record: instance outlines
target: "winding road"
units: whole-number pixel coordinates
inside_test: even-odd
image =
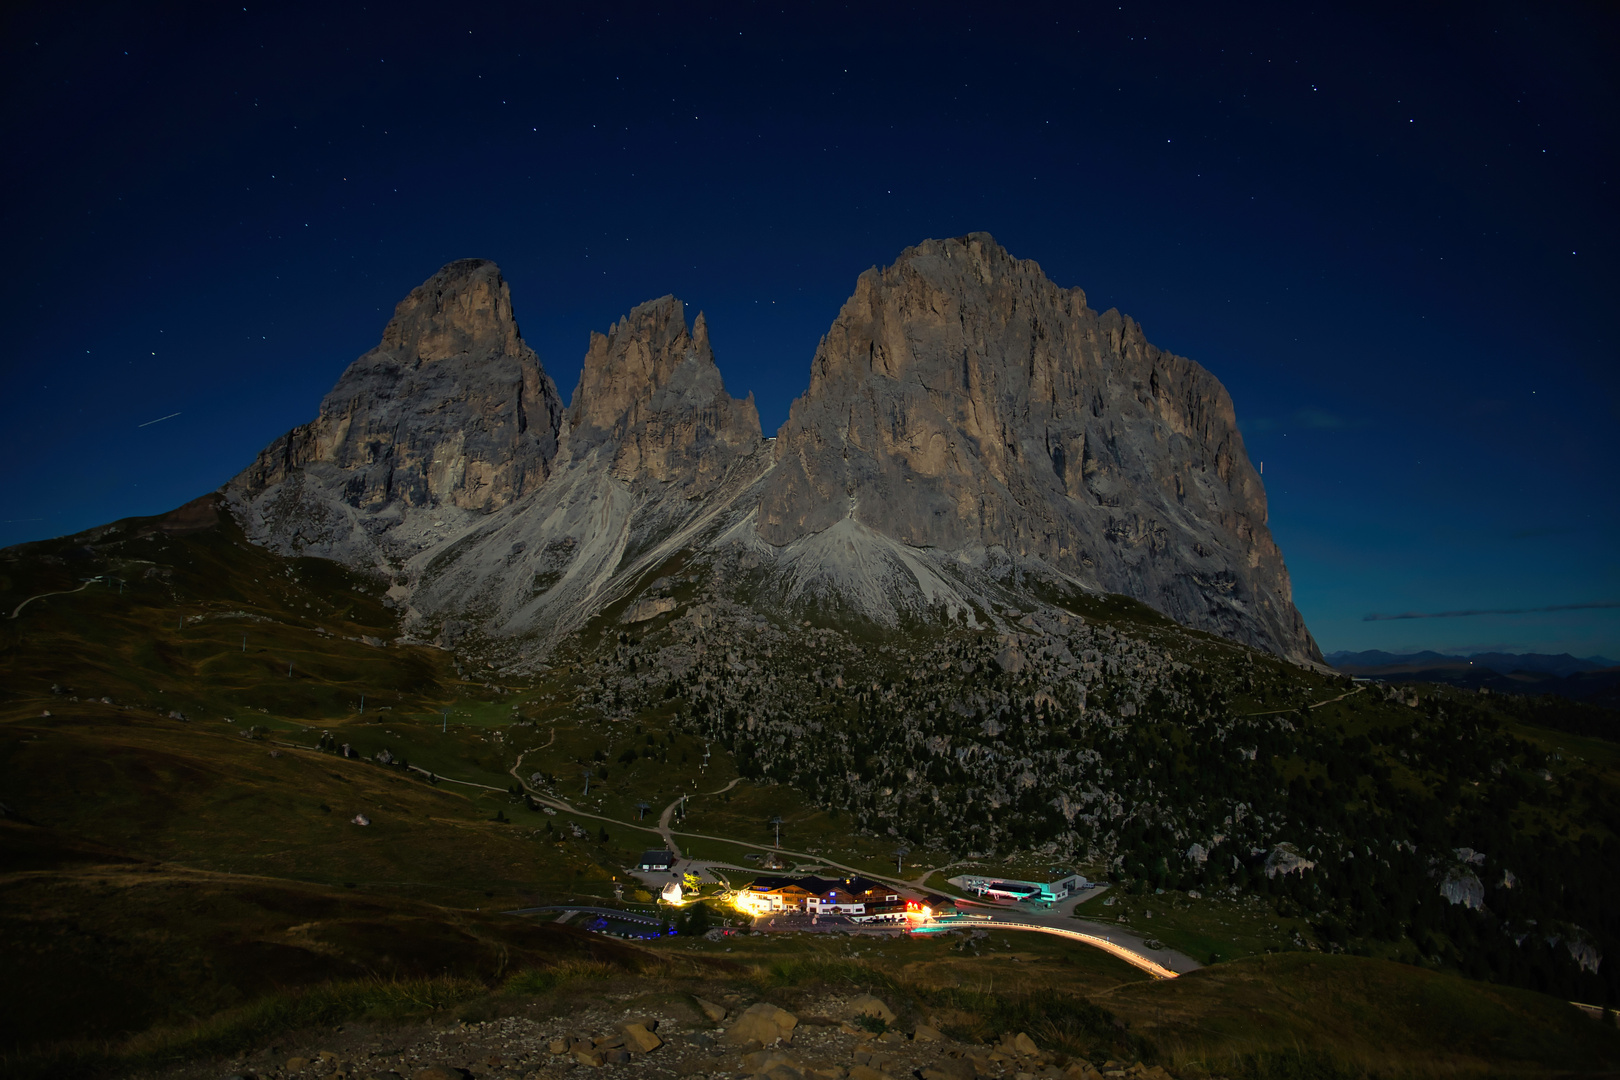
[[[667,848],[677,859],[682,857],[683,853],[673,838],[673,833],[670,827],[672,816],[674,812],[683,800],[678,798],[663,810],[660,816],[657,831],[663,838]]]
[[[8,618],[17,619],[24,607],[36,600],[52,596],[69,595],[83,591],[91,584],[102,579],[100,577],[88,579],[76,589],[50,592],[34,595],[20,602]]]
[[[678,858],[683,857],[681,850],[675,840],[675,834],[671,827],[671,823],[674,813],[689,796],[684,796],[676,799],[662,811],[656,831],[663,837],[668,850]],[[737,777],[717,791],[703,793],[711,796],[723,794],[733,789],[743,778]]]
[[[1336,702],[1341,701],[1348,697],[1361,692],[1365,689],[1365,685],[1357,685],[1339,696],[1306,705],[1305,709],[1314,710]],[[1270,710],[1240,714],[1246,716],[1278,715],[1297,711],[1297,707]]]
[[[1067,928],[1020,921],[1010,916],[1006,919],[994,918],[988,923],[999,929],[1032,931],[1079,941],[1105,952],[1157,978],[1172,979],[1179,977],[1180,973],[1142,953],[1104,937]]]

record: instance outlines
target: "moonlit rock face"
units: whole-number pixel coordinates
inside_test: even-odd
[[[758,415],[751,394],[744,400],[733,399],[725,390],[709,341],[706,322],[701,313],[689,332],[682,302],[670,295],[638,306],[605,334],[593,333],[570,411],[571,439],[576,457],[598,445],[612,445],[611,473],[629,483],[670,483],[709,489],[736,459],[757,449],[762,441]]]
[[[352,363],[322,402],[318,417],[271,444],[227,488],[250,534],[290,553],[321,555],[363,565],[375,539],[392,530],[412,510],[461,510],[480,515],[498,510],[543,484],[550,475],[563,408],[556,388],[518,332],[507,284],[494,263],[470,258],[450,263],[399,303],[379,345]],[[419,522],[442,526],[440,512]]]
[[[701,315],[689,326],[682,302],[669,295],[640,305],[591,340],[569,410],[518,331],[507,286],[492,262],[452,262],[401,302],[378,347],[354,362],[323,401],[318,418],[271,444],[224,492],[250,538],[288,554],[319,555],[388,574],[407,638],[458,648],[473,642],[516,668],[541,662],[567,636],[614,603],[627,623],[659,619],[681,606],[664,577],[670,564],[711,599],[791,619],[855,620],[883,627],[950,624],[1005,629],[1061,592],[1124,593],[1186,624],[1307,662],[1320,656],[1292,602],[1287,572],[1265,525],[1265,498],[1219,381],[1193,362],[1155,349],[1128,317],[1090,310],[1080,289],[1062,289],[982,233],[908,248],[891,267],[866,272],[814,355],[809,386],[775,440],[762,440],[754,401],[727,393]]]
[[[1481,909],[1484,905],[1484,886],[1476,874],[1460,867],[1449,870],[1439,885],[1440,894],[1452,904],[1459,904],[1472,909]]]
[[[1266,526],[1265,490],[1248,459],[1226,389],[1200,365],[1151,346],[1136,323],[1114,311],[1094,313],[1080,290],[1059,288],[1032,261],[1015,259],[984,233],[909,248],[891,267],[866,271],[813,357],[809,390],[796,402],[774,446],[779,465],[766,484],[759,510],[759,535],[774,546],[789,546],[849,518],[907,546],[974,557],[989,549],[1037,562],[1085,586],[1142,600],[1179,621],[1296,658],[1321,658],[1292,602],[1288,573]]]
[[[1304,858],[1293,844],[1284,843],[1276,846],[1268,853],[1264,865],[1264,872],[1268,878],[1313,869],[1316,865],[1314,861]]]

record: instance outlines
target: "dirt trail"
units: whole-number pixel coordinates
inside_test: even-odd
[[[706,794],[713,795],[720,795],[733,789],[742,779],[740,776],[732,780],[722,788]]]
[[[681,850],[673,838],[673,833],[670,827],[672,816],[674,812],[685,799],[678,798],[666,807],[661,813],[657,828],[658,833],[663,837],[667,849],[677,858],[683,857]]]
[[[1336,702],[1341,701],[1348,697],[1361,692],[1365,689],[1365,685],[1358,685],[1336,697],[1305,705],[1306,709],[1314,710]],[[1245,716],[1279,715],[1296,711],[1297,707],[1271,710],[1239,714]]]
[[[35,595],[23,600],[14,610],[8,618],[17,619],[24,607],[36,600],[52,596],[69,595],[83,591],[100,578],[86,580],[78,589],[49,592]]]

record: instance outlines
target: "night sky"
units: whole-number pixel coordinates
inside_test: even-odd
[[[755,393],[769,435],[807,382],[810,356],[861,272],[922,239],[984,230],[1064,284],[1138,319],[1153,343],[1202,362],[1231,390],[1252,458],[1264,462],[1273,530],[1287,557],[1300,609],[1324,649],[1566,651],[1620,657],[1616,178],[1620,17],[1614,4],[1298,5],[816,5],[731,7],[351,4],[10,5],[0,24],[4,240],[0,545],[71,532],[127,515],[159,513],[223,483],[281,432],[308,419],[347,363],[374,345],[395,303],[450,259],[494,258],[510,282],[522,330],[567,398],[588,339],[638,302],[671,292],[706,314],[728,389]]]

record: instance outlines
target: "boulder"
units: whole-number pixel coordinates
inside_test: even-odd
[[[669,597],[643,598],[625,612],[620,621],[627,623],[636,623],[650,620],[675,609],[678,605],[675,599]]]
[[[863,994],[850,1001],[848,1008],[849,1015],[856,1017],[861,1016],[870,1016],[875,1017],[887,1023],[891,1023],[896,1019],[896,1015],[882,1000],[871,994]]]
[[[797,1019],[793,1014],[768,1003],[757,1003],[743,1012],[726,1032],[726,1041],[734,1046],[757,1040],[762,1046],[769,1046],[779,1040],[785,1043],[790,1042]]]
[[[725,1007],[701,998],[694,997],[693,1000],[699,1009],[709,1021],[718,1023],[725,1018],[727,1011]]]
[[[917,1025],[912,1038],[917,1042],[941,1042],[945,1040],[943,1034],[935,1028],[929,1025]]]
[[[1003,1035],[1002,1044],[1003,1052],[1020,1057],[1032,1057],[1039,1053],[1039,1048],[1027,1034],[1021,1032],[1015,1034]]]
[[[803,1068],[800,1062],[790,1056],[779,1051],[761,1049],[743,1056],[742,1062],[745,1069],[756,1075],[772,1076],[773,1070],[786,1069],[801,1073]]]
[[[622,1029],[626,1047],[640,1053],[649,1053],[662,1045],[662,1040],[640,1023],[625,1024]]]

